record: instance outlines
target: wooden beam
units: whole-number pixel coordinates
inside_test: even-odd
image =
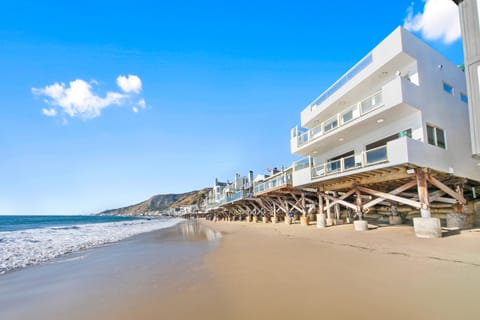
[[[434,177],[430,175],[427,175],[426,178],[430,183],[447,194],[449,195],[460,203],[462,204],[466,204],[467,202],[462,194],[456,192],[438,180]]]
[[[429,193],[430,204],[432,202],[440,202],[454,204],[458,202],[454,199],[450,198],[442,197],[445,193],[440,190],[439,190]],[[398,195],[404,197],[408,197],[412,200],[416,200],[415,201],[419,199],[417,193],[406,192],[403,192]]]
[[[421,208],[421,203],[408,199],[407,199],[394,195],[378,191],[363,187],[358,186],[357,188],[362,192],[370,194],[374,196],[381,197],[381,198],[397,202],[405,204],[413,207],[419,209]]]
[[[322,194],[318,194],[318,213],[323,213],[324,210],[323,199],[321,195]]]
[[[303,192],[301,195],[301,199],[302,213],[305,217],[307,212],[306,211],[305,195]]]
[[[355,193],[355,189],[353,189],[349,191],[343,195],[339,198],[337,199],[340,200],[344,200],[350,196],[354,193]],[[327,206],[330,207],[331,207],[338,203],[338,201],[334,201]]]
[[[336,220],[337,221],[341,220],[340,219],[340,206],[338,202],[336,203],[335,204],[334,209]],[[334,195],[337,196],[339,195],[335,192]]]
[[[417,184],[416,180],[413,180],[389,192],[389,194],[393,195],[397,195],[413,187]],[[363,206],[364,209],[367,209],[376,205],[384,201],[385,199],[381,197],[378,198],[373,200],[372,200],[364,205]]]
[[[276,206],[282,211],[286,214],[288,213],[288,208],[285,208],[281,198],[273,199],[273,198],[271,199]]]
[[[417,168],[416,171],[417,183],[417,187],[418,197],[421,205],[420,208],[423,209],[428,209],[430,205],[429,202],[428,190],[427,175],[426,169],[422,168]]]
[[[445,197],[442,196],[446,193],[441,190],[436,190],[438,191],[431,192],[429,195],[430,203],[435,202],[439,202],[453,204],[457,203],[458,202],[454,199]]]
[[[359,215],[361,221],[362,213],[362,200],[360,190],[358,186],[357,185],[354,189],[356,195],[355,204],[355,209],[354,209]]]
[[[329,206],[330,199],[327,196],[326,199],[326,204],[327,206],[326,211],[327,215],[327,219],[331,220],[331,210]],[[323,195],[322,193],[319,194]]]
[[[332,201],[338,201],[336,202],[346,207],[351,208],[354,210],[356,210],[356,206],[350,203],[343,200],[338,199],[325,193],[321,192],[320,194],[324,197]],[[330,207],[328,203],[327,208],[327,213]]]

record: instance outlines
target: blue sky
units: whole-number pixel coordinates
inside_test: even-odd
[[[455,63],[463,63],[461,40],[436,38],[427,32],[429,28],[439,30],[434,19],[429,19],[424,1],[368,1],[346,1],[339,7],[333,2],[308,1],[292,2],[270,1],[245,1],[233,3],[222,1],[203,1],[159,2],[138,0],[134,2],[110,1],[55,2],[51,1],[6,1],[0,8],[0,71],[2,75],[0,118],[0,213],[49,213],[53,214],[90,213],[140,202],[155,194],[184,192],[210,186],[216,177],[222,180],[231,179],[235,173],[264,172],[267,167],[290,165],[295,158],[289,151],[289,130],[300,122],[300,111],[407,18],[410,12],[410,28]],[[75,84],[82,88],[84,96],[71,92]],[[427,5],[438,2],[441,8],[443,0],[428,0]]]

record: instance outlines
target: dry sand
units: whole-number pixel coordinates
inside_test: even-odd
[[[417,239],[410,226],[392,226],[364,232],[355,232],[352,225],[338,226],[320,230],[312,226],[236,222],[232,223],[224,222],[216,223],[204,221],[203,225],[222,232],[223,236],[218,248],[210,251],[196,248],[182,242],[176,243],[169,252],[159,250],[169,238],[152,241],[152,235],[109,248],[94,251],[108,258],[110,268],[114,265],[120,270],[104,272],[109,269],[92,267],[100,258],[86,259],[83,265],[93,270],[83,276],[83,282],[90,278],[89,285],[67,295],[70,302],[78,298],[78,302],[65,306],[61,300],[56,304],[59,314],[50,306],[48,314],[36,304],[26,303],[25,308],[38,319],[75,319],[335,319],[476,319],[480,318],[476,303],[480,294],[480,232],[470,231],[457,235],[440,239]],[[167,266],[158,264],[170,256],[171,263]],[[99,280],[96,289],[92,279]],[[92,286],[97,293],[86,290]],[[160,258],[151,257],[156,251]],[[124,262],[136,258],[135,263]],[[118,264],[123,261],[126,267]]]
[[[221,231],[225,235],[219,248],[205,258],[205,266],[210,278],[190,287],[180,296],[171,296],[167,303],[174,311],[166,318],[225,319],[480,319],[480,312],[476,304],[480,295],[480,233],[472,231],[440,239],[417,239],[409,226],[384,227],[366,232],[355,232],[352,225],[339,226],[321,230],[300,225],[231,223],[226,222],[216,223],[204,222],[208,226]]]

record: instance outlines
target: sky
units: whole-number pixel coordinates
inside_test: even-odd
[[[3,1],[0,11],[0,113],[0,214],[86,214],[137,203],[157,194],[185,192],[211,186],[216,177],[223,181],[252,170],[256,173],[266,173],[266,168],[288,166],[298,158],[290,154],[290,129],[299,124],[302,110],[397,27],[402,24],[456,64],[464,63],[456,8],[451,0],[343,1],[340,7],[336,2],[316,1],[89,1],[18,1]]]

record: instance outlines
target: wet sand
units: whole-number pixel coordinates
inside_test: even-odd
[[[412,228],[407,226],[386,227],[366,232],[355,232],[352,225],[339,226],[321,230],[311,226],[275,224],[217,223],[203,221],[202,225],[222,232],[223,236],[219,244],[205,240],[192,241],[179,229],[149,233],[108,247],[88,251],[78,260],[35,267],[0,277],[0,319],[242,319],[477,319],[479,312],[476,305],[480,292],[480,232],[472,231],[440,239],[415,239]],[[205,239],[205,234],[191,232],[195,238]]]
[[[86,250],[57,259],[49,263],[29,267],[0,276],[0,320],[19,319],[134,319],[133,315],[155,309],[154,313],[158,314],[157,308],[163,296],[181,293],[184,288],[193,284],[202,273],[201,266],[203,256],[218,245],[218,241],[213,239],[212,233],[206,234],[204,228],[194,224],[182,224],[174,227],[143,234],[103,247]]]

